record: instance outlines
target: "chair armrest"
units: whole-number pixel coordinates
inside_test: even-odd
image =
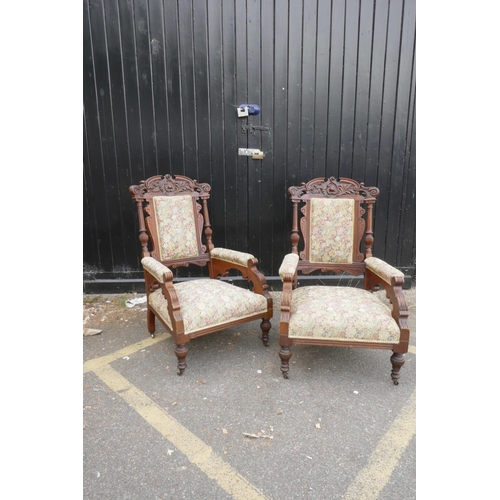
[[[280,310],[280,345],[283,346],[289,345],[288,334],[288,327],[291,315],[291,306],[293,290],[296,286],[297,272],[299,258],[298,254],[290,253],[285,256],[279,269],[279,274],[283,284],[281,293]]]
[[[299,255],[292,253],[285,256],[279,269],[279,274],[283,282],[287,281],[288,282],[293,280],[296,273],[299,260]]]
[[[210,277],[215,278],[218,276],[228,276],[228,269],[235,269],[242,273],[242,276],[253,284],[253,291],[266,297],[268,304],[268,308],[269,318],[272,317],[272,299],[268,291],[268,286],[266,278],[257,268],[258,260],[251,254],[223,248],[214,248],[210,249],[211,263]]]
[[[241,266],[246,267],[248,266],[248,260],[256,258],[254,256],[248,253],[222,248],[213,248],[210,252],[211,258],[213,258]]]
[[[400,341],[407,344],[409,339],[408,310],[408,305],[402,287],[404,283],[404,274],[400,271],[382,260],[374,257],[365,259],[366,268],[365,281],[365,289],[369,290],[373,290],[373,286],[377,284],[381,284],[385,287],[386,296],[390,301],[392,305],[392,316],[400,327],[401,331]]]
[[[157,260],[152,257],[144,257],[141,261],[143,268],[156,279],[159,283],[163,284],[167,281],[173,281],[173,274],[171,270],[166,266]]]
[[[367,269],[375,274],[384,281],[389,284],[394,284],[401,281],[401,279],[404,280],[404,275],[402,272],[378,258],[370,257],[365,259],[365,264]]]
[[[150,298],[151,288],[154,283],[152,279],[156,280],[161,286],[162,294],[168,305],[168,313],[170,320],[171,327],[175,333],[184,332],[184,326],[180,302],[173,281],[173,273],[169,268],[154,258],[150,257],[145,257],[140,261],[149,276],[146,276],[146,288],[148,299],[148,306]]]

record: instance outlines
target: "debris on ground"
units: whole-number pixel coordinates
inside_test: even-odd
[[[90,336],[99,334],[103,331],[102,330],[98,329],[87,328],[83,328],[83,336]]]
[[[126,300],[125,305],[127,306],[125,307],[131,308],[139,304],[143,304],[147,303],[147,296],[142,296],[144,297],[139,297],[131,299]]]
[[[243,432],[243,436],[250,438],[257,439],[262,438],[269,439],[273,439],[273,436],[267,435],[262,430],[256,434],[248,433]]]

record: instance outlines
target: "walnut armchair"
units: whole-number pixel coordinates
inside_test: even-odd
[[[210,195],[211,186],[183,176],[157,175],[130,187],[129,191],[137,206],[139,229],[139,237],[142,247],[142,264],[144,271],[147,299],[147,329],[154,338],[156,317],[172,336],[176,344],[175,353],[178,359],[178,374],[182,375],[186,367],[187,345],[191,339],[237,325],[261,319],[262,339],[264,346],[268,345],[273,305],[265,277],[257,268],[258,261],[253,255],[233,250],[214,247],[207,203]],[[172,269],[188,265],[208,266],[209,278],[190,280],[175,284]],[[228,275],[230,269],[235,269],[253,284],[253,291],[227,283],[217,278]]]
[[[288,378],[291,345],[298,344],[360,348],[388,349],[394,352],[391,357],[393,382],[397,385],[409,342],[408,307],[403,291],[404,273],[372,255],[373,237],[373,209],[379,190],[375,187],[366,187],[352,179],[331,177],[327,180],[319,178],[288,189],[293,206],[292,241],[292,252],[285,256],[279,271],[283,284],[281,300],[280,345],[281,370],[284,378]],[[298,272],[308,274],[314,271],[329,272],[345,272],[354,276],[364,274],[364,288],[341,286],[298,286]],[[383,287],[392,306],[392,310],[371,292],[379,286]],[[303,249],[299,252],[299,206],[302,216],[300,220],[300,230],[303,240]],[[365,254],[361,252],[361,243],[364,235]]]

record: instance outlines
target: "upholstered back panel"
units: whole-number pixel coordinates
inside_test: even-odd
[[[309,262],[314,263],[349,264],[353,262],[354,227],[355,217],[355,199],[342,199],[312,198],[310,202],[310,231]]]
[[[193,203],[193,198],[190,196],[154,196],[153,201],[157,232],[159,240],[159,256],[161,261],[193,257],[198,256],[200,252],[198,244]]]

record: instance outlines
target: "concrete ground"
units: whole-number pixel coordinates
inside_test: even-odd
[[[274,307],[269,347],[265,348],[260,339],[259,321],[201,337],[190,342],[185,375],[177,376],[174,342],[158,321],[156,338],[152,339],[147,332],[145,306],[140,304],[128,309],[124,301],[143,295],[83,295],[84,327],[102,332],[84,337],[83,499],[265,499],[352,499],[408,500],[416,498],[415,394],[416,386],[416,289],[404,290],[410,309],[411,347],[401,372],[400,385],[394,386],[390,378],[390,351],[363,349],[299,346],[293,347],[289,381],[281,377],[278,340],[280,292],[272,292]],[[384,302],[385,294],[376,292]]]

